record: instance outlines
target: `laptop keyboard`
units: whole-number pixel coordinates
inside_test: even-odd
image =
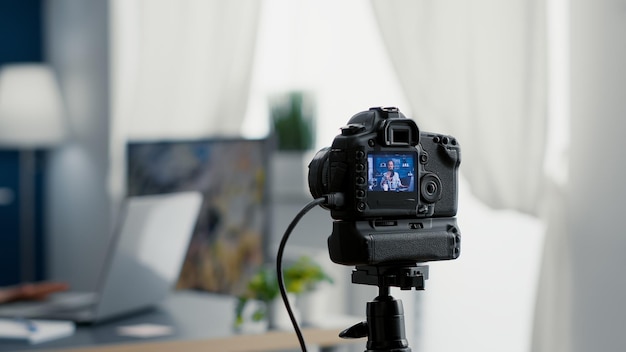
[[[66,292],[53,295],[47,301],[39,301],[17,302],[0,306],[0,316],[11,317],[34,317],[47,315],[54,312],[70,312],[84,309],[94,305],[96,301],[96,296],[94,293]]]

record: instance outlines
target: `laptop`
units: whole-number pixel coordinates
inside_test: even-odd
[[[95,323],[140,311],[154,306],[167,297],[177,282],[202,203],[202,195],[198,192],[183,192],[179,193],[130,197],[126,200],[122,219],[109,245],[105,263],[100,275],[96,292],[63,292],[52,295],[49,300],[42,302],[19,302],[0,306],[0,316],[48,319],[72,320],[78,323]]]

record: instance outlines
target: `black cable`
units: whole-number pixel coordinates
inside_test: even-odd
[[[285,287],[282,269],[282,259],[286,243],[292,231],[303,216],[309,211],[316,206],[326,202],[326,198],[322,197],[314,200],[307,204],[294,218],[287,228],[282,238],[279,246],[276,260],[277,262],[277,274],[279,290],[284,303],[300,344],[302,352],[306,352],[307,351],[303,335],[302,334],[290,305],[287,295]]]

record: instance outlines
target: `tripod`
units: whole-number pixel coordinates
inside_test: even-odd
[[[389,293],[391,287],[399,287],[404,290],[416,289],[423,290],[425,281],[428,277],[428,265],[418,265],[414,264],[359,266],[352,272],[352,283],[374,285],[379,286],[379,294],[374,300],[367,303],[366,312],[367,320],[359,323],[341,332],[339,336],[343,338],[355,338],[368,337],[366,352],[411,352],[406,339],[402,301],[393,298]]]

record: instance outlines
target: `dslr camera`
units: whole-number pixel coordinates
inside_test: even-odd
[[[330,210],[333,220],[333,231],[328,239],[329,255],[335,263],[347,265],[393,265],[401,263],[456,259],[460,253],[460,232],[456,223],[458,176],[460,161],[460,147],[455,137],[435,133],[421,132],[414,121],[406,118],[396,107],[376,107],[354,115],[329,146],[318,151],[309,165],[308,180],[310,191],[314,198],[329,196],[340,200],[331,205],[324,205]]]

